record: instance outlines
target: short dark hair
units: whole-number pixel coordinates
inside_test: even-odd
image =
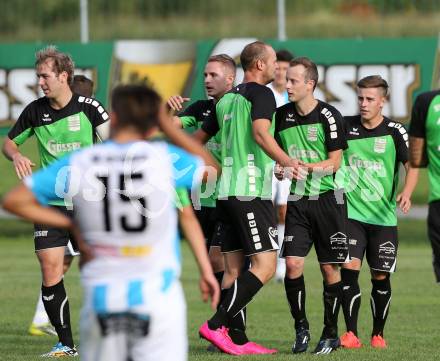
[[[240,58],[241,65],[244,71],[251,69],[254,65],[256,61],[261,60],[265,60],[267,56],[267,47],[268,45],[263,42],[259,41],[254,42],[246,45],[241,53]]]
[[[75,93],[82,96],[88,97],[92,97],[93,95],[93,90],[94,84],[92,80],[83,75],[74,75],[72,84],[70,87],[73,93]]]
[[[219,54],[217,55],[213,55],[209,57],[207,62],[217,62],[221,63],[232,71],[233,74],[237,73],[236,72],[236,64],[233,58],[226,54]]]
[[[281,49],[276,52],[277,61],[288,62],[290,62],[294,57],[294,55],[289,51],[285,49]]]
[[[305,80],[307,81],[311,80],[314,81],[314,85],[313,89],[315,89],[318,82],[318,72],[316,64],[307,57],[297,57],[290,61],[290,67],[300,65],[304,66],[305,70]]]
[[[371,75],[363,78],[358,81],[357,86],[359,88],[382,88],[383,93],[383,97],[388,95],[388,89],[389,87],[387,81],[384,79],[379,75]]]
[[[111,101],[112,111],[116,113],[119,128],[129,127],[133,127],[139,132],[144,133],[158,124],[159,113],[162,100],[160,96],[155,90],[143,85],[120,85],[113,89]]]
[[[45,48],[37,52],[35,56],[36,56],[35,67],[47,62],[48,60],[52,60],[52,71],[58,75],[65,70],[68,76],[67,81],[69,85],[72,83],[74,74],[74,63],[70,55],[66,53],[59,51],[54,45],[50,45]]]

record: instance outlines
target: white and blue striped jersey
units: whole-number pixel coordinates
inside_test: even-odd
[[[122,144],[109,141],[98,145],[72,153],[24,180],[41,204],[47,204],[56,199],[63,198],[72,201],[75,217],[84,239],[94,250],[96,257],[81,269],[82,282],[88,299],[97,313],[122,312],[130,311],[147,312],[151,305],[160,301],[167,291],[179,277],[181,269],[179,241],[177,226],[177,213],[175,207],[176,187],[192,188],[200,181],[201,160],[181,149],[161,141],[150,142],[142,141]]]

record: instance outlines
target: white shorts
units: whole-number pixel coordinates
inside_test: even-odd
[[[144,336],[134,337],[124,331],[110,332],[105,337],[102,333],[102,327],[95,312],[92,307],[92,300],[85,300],[80,319],[80,339],[79,352],[82,361],[124,361],[128,360],[137,361],[186,361],[188,350],[186,315],[186,307],[182,288],[180,282],[175,282],[167,292],[166,302],[158,302],[148,311],[149,321],[148,333]]]
[[[284,180],[280,181],[274,176],[273,175],[272,182],[272,198],[275,206],[286,205],[287,205],[287,202],[289,194],[290,194],[291,180],[287,179],[282,179]]]

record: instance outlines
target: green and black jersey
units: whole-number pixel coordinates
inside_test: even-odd
[[[429,194],[429,202],[440,200],[440,90],[420,94],[416,99],[413,107],[409,133],[412,137],[425,138],[428,163],[428,173],[430,189]]]
[[[208,100],[200,100],[195,102],[186,108],[183,112],[178,115],[181,121],[183,129],[192,130],[194,131],[202,127],[203,122],[212,120],[215,121],[216,109],[214,99],[210,99]],[[207,142],[206,147],[217,161],[221,163],[220,135],[218,133]],[[215,207],[216,199],[216,191],[208,198],[200,198],[201,205],[205,207]],[[201,192],[205,192],[204,188]]]
[[[292,158],[300,160],[306,163],[316,163],[328,159],[328,153],[333,151],[344,150],[347,146],[345,134],[343,127],[343,118],[337,109],[330,105],[319,100],[317,106],[308,114],[304,116],[299,114],[296,109],[295,104],[291,102],[277,109],[275,117],[275,138],[282,149]],[[309,196],[314,196],[340,187],[335,184],[335,176],[333,172],[326,173],[318,172],[313,172],[307,176],[306,181],[292,181],[291,189],[291,193],[298,195]]]
[[[397,222],[395,211],[396,207],[396,195],[398,184],[399,163],[405,164],[408,160],[408,135],[403,125],[386,118],[374,129],[367,129],[362,125],[360,116],[345,117],[345,128],[349,147],[344,152],[346,168],[346,192],[348,204],[348,218],[371,224],[387,226],[395,226]]]
[[[8,136],[12,141],[18,145],[22,145],[29,136],[35,135],[37,139],[41,166],[45,167],[66,154],[76,150],[93,144],[96,137],[94,128],[107,121],[109,117],[103,106],[97,100],[73,94],[72,98],[64,108],[58,110],[54,109],[50,106],[49,101],[46,97],[39,98],[28,105],[23,111],[14,125],[9,132]]]
[[[221,155],[222,173],[219,188],[219,198],[225,198],[229,196],[258,197],[265,199],[271,199],[272,185],[273,161],[256,142],[253,136],[253,121],[259,119],[266,119],[271,121],[276,108],[275,98],[271,90],[267,87],[254,82],[239,84],[222,97],[216,105],[216,118],[204,123],[201,128],[213,137],[219,130],[219,137],[221,148]]]

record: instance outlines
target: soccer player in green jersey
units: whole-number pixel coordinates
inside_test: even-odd
[[[416,99],[413,107],[411,121],[409,130],[410,138],[410,161],[412,166],[419,168],[424,167],[428,167],[429,185],[429,198],[428,219],[427,223],[428,227],[428,236],[431,243],[433,255],[433,266],[436,282],[440,284],[440,177],[440,89],[420,94]]]
[[[26,107],[15,124],[10,131],[3,145],[3,152],[8,159],[12,161],[19,179],[31,174],[34,163],[20,152],[18,147],[34,134],[37,138],[41,166],[45,167],[69,152],[92,144],[97,137],[106,138],[108,135],[109,115],[97,100],[73,94],[70,88],[73,77],[74,65],[70,56],[59,51],[51,46],[36,53],[36,68],[39,85],[44,93],[44,97],[35,100]],[[63,281],[65,248],[70,246],[74,251],[76,247],[74,240],[66,230],[36,224],[34,236],[36,254],[40,264],[42,275],[42,300],[48,316],[58,335],[59,342],[47,356],[76,354],[73,341],[70,323],[69,304]],[[65,202],[56,202],[52,205],[57,207],[67,214],[71,214],[73,210],[66,208]]]
[[[383,337],[383,332],[390,306],[391,296],[390,274],[395,272],[398,243],[397,233],[396,200],[403,212],[407,213],[411,205],[411,195],[417,182],[418,170],[408,166],[408,136],[403,125],[382,115],[382,110],[388,94],[388,83],[378,75],[364,77],[357,84],[358,103],[361,115],[345,117],[346,133],[349,147],[343,152],[346,163],[348,214],[348,227],[350,262],[342,265],[343,299],[342,304],[347,330],[340,338],[342,347],[357,348],[361,346],[357,331],[357,322],[361,299],[361,295],[358,280],[364,254],[370,267],[372,287],[370,300],[373,319],[373,328],[371,336],[371,345],[376,348],[386,348],[386,342]],[[403,164],[406,170],[406,178],[403,191],[397,196],[399,164]]]
[[[317,354],[328,354],[339,346],[337,331],[337,324],[342,288],[339,269],[339,265],[348,259],[348,244],[346,234],[346,208],[342,190],[335,184],[334,177],[342,162],[342,152],[347,146],[342,124],[343,120],[339,111],[332,106],[316,99],[313,93],[318,81],[317,65],[304,56],[291,60],[287,74],[287,87],[290,103],[278,108],[275,117],[275,136],[279,144],[289,155],[302,161],[308,174],[304,181],[292,181],[290,195],[288,199],[284,239],[280,255],[286,259],[286,275],[284,281],[286,294],[292,316],[295,321],[296,339],[292,349],[292,353],[301,353],[306,351],[310,340],[309,323],[306,316],[305,303],[305,286],[303,273],[305,258],[314,244],[324,281],[323,299],[324,303],[324,328],[320,339],[314,351]]]
[[[221,248],[225,261],[225,273],[223,279],[224,296],[216,314],[199,329],[200,335],[225,352],[233,355],[274,353],[276,350],[266,348],[248,340],[245,331],[234,329],[233,319],[241,316],[243,309],[252,299],[263,285],[273,277],[276,266],[277,234],[274,208],[271,199],[271,187],[273,167],[272,158],[283,166],[291,168],[293,176],[299,177],[299,162],[290,158],[277,144],[271,133],[273,115],[276,105],[273,93],[265,85],[273,80],[276,67],[276,54],[272,47],[259,41],[246,45],[240,56],[244,74],[243,83],[235,87],[221,98],[216,107],[216,119],[204,123],[194,136],[206,142],[210,137],[220,133],[222,172],[218,191],[217,210],[222,222],[221,232],[225,235],[222,239]],[[243,272],[244,255],[251,258],[251,268]]]
[[[236,69],[235,61],[229,56],[224,54],[210,56],[204,70],[204,83],[206,92],[210,99],[196,101],[174,117],[175,124],[185,129],[194,131],[201,128],[203,122],[208,121],[215,116],[215,107],[220,98],[228,91],[232,88],[235,79]],[[209,250],[209,257],[216,276],[220,284],[223,277],[224,266],[223,257],[220,251],[220,237],[214,237],[217,218],[215,209],[216,203],[216,191],[217,177],[203,185],[204,189],[192,196],[197,217],[202,227]],[[206,147],[215,159],[220,162],[220,140],[218,134],[207,142]],[[167,103],[169,107],[175,111],[182,111],[182,104],[190,99],[177,95],[170,98]]]

